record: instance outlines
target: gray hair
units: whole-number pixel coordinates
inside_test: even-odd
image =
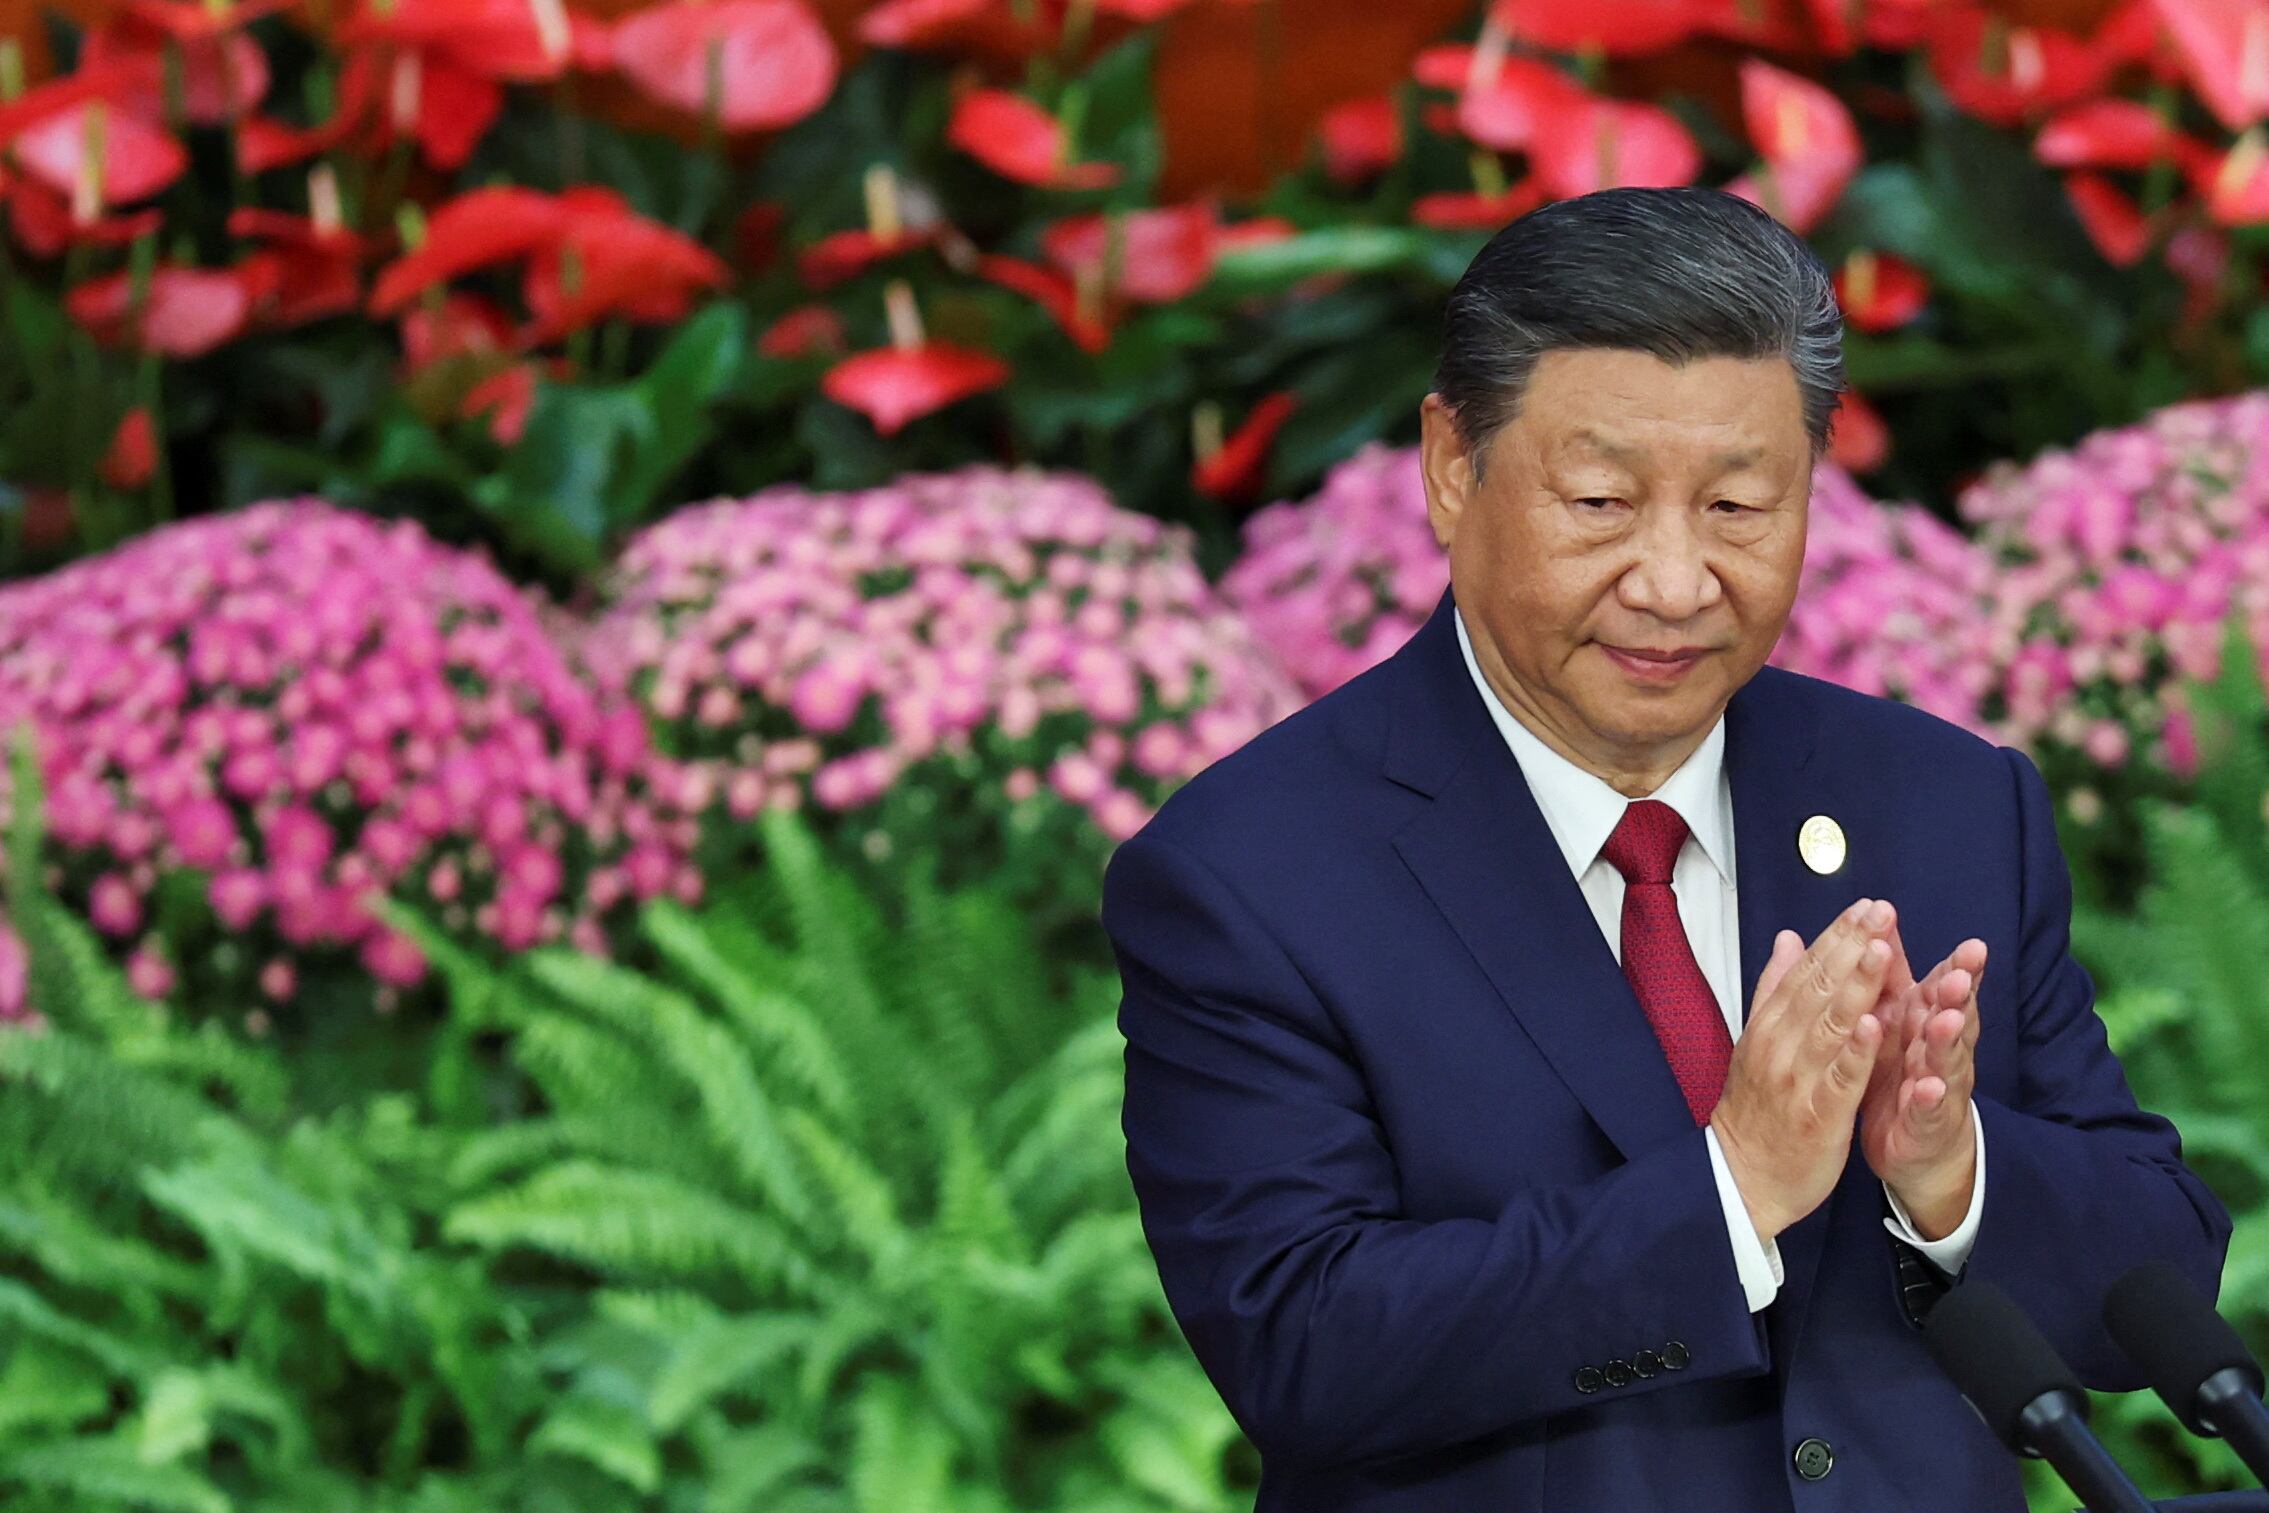
[[[1448,406],[1477,478],[1495,435],[1514,417],[1537,360],[1549,349],[1634,348],[1678,365],[1696,357],[1784,357],[1794,369],[1815,459],[1826,446],[1839,396],[1846,388],[1840,311],[1829,272],[1803,240],[1762,209],[1726,191],[1699,187],[1607,189],[1560,201],[1523,215],[1499,230],[1463,273],[1446,304],[1443,345],[1432,387]]]

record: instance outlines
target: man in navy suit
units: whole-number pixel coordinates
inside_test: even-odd
[[[1421,452],[1429,514],[1452,585],[1405,648],[1193,778],[1111,860],[1102,911],[1122,975],[1127,1163],[1169,1302],[1199,1361],[1262,1457],[1259,1513],[1572,1513],[1576,1510],[2022,1510],[2019,1470],[1924,1353],[1917,1321],[1945,1285],[1984,1276],[2011,1292],[2093,1386],[2140,1386],[2097,1320],[2107,1285],[2144,1259],[2170,1259],[2213,1295],[2231,1227],[2164,1120],[2136,1107],[2068,945],[2071,890],[2043,780],[2029,759],[1915,709],[1765,666],[1798,589],[1811,476],[1844,381],[1837,302],[1818,259],[1766,213],[1717,190],[1607,190],[1535,211],[1497,234],[1453,291]]]

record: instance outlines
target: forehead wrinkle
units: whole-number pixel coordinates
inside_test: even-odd
[[[1645,449],[1626,446],[1592,427],[1584,426],[1569,432],[1567,440],[1574,445],[1589,445],[1608,459],[1627,466],[1633,466],[1647,459]],[[1756,445],[1723,447],[1707,460],[1721,473],[1756,464],[1764,459],[1767,449]]]

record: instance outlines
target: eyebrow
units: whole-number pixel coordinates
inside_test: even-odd
[[[1629,464],[1637,460],[1638,454],[1607,436],[1587,427],[1573,433],[1572,439],[1592,445],[1610,459],[1620,463]],[[1752,464],[1759,460],[1762,454],[1759,448],[1747,447],[1718,452],[1711,460],[1724,472]]]

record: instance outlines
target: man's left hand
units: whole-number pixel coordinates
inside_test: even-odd
[[[1979,1030],[1978,990],[1988,951],[1984,940],[1966,939],[1920,981],[1914,980],[1895,926],[1890,940],[1895,950],[1878,1015],[1886,1031],[1861,1108],[1861,1146],[1871,1169],[1893,1191],[1924,1238],[1939,1239],[1956,1229],[1968,1211],[1975,1177],[1975,1138],[1971,1127],[1975,1048]]]

